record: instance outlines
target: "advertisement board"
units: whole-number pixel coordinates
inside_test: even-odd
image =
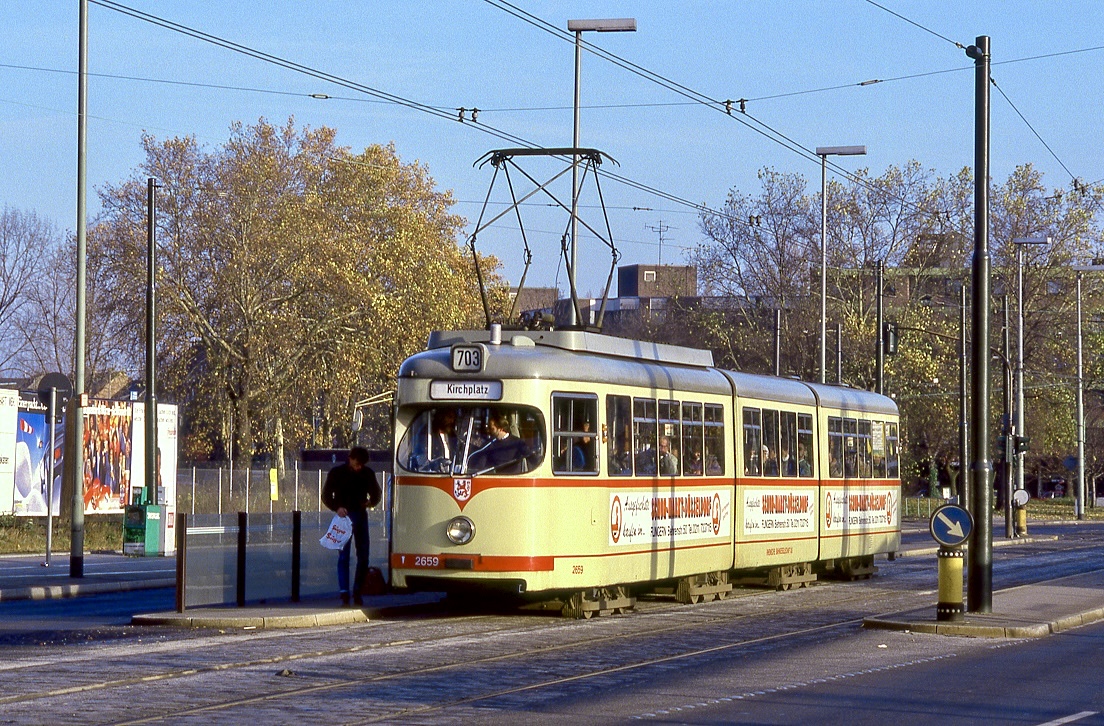
[[[161,533],[165,554],[171,554],[175,547],[176,484],[177,465],[178,411],[177,405],[157,404],[158,417],[157,428],[159,469],[157,475],[156,503],[165,507],[161,522]],[[132,426],[132,455],[130,485],[130,500],[133,504],[146,484],[145,471],[145,403],[136,401],[133,405]]]
[[[132,415],[130,401],[91,400],[89,406],[81,409],[84,424],[83,459],[84,500],[86,514],[103,513],[121,513],[126,504],[130,486]]]
[[[16,435],[18,424],[18,391],[9,389],[0,389],[0,514],[12,514],[14,510],[14,496]]]
[[[47,410],[33,394],[22,393],[18,404],[17,429],[15,440],[15,485],[13,508],[15,515],[34,516],[47,516],[47,497],[51,489],[49,485],[50,449],[50,425],[47,419]],[[55,429],[55,445],[53,453],[55,468],[55,474],[52,490],[52,513],[59,514],[61,499],[62,455],[64,447],[64,424],[56,424]]]

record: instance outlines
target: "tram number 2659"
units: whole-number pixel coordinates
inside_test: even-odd
[[[483,346],[479,345],[457,345],[452,347],[451,352],[451,366],[454,371],[461,372],[482,372],[485,358],[485,350]]]

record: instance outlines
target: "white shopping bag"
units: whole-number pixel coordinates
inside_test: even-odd
[[[352,536],[352,523],[350,518],[336,515],[333,518],[327,531],[320,540],[320,544],[325,548],[335,550],[341,549]]]

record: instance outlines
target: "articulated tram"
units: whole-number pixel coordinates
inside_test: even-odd
[[[820,576],[863,577],[872,574],[875,554],[895,553],[900,543],[900,490],[897,407],[890,399],[870,392],[717,369],[709,351],[618,338],[584,331],[504,331],[493,325],[490,331],[434,332],[426,349],[403,362],[397,382],[391,571],[393,587],[419,590],[506,593],[532,600],[562,602],[564,615],[579,617],[631,608],[638,592],[672,591],[681,603],[724,597],[735,582],[757,582],[782,589],[806,584]]]

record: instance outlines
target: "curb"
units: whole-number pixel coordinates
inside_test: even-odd
[[[1051,541],[1056,541],[1060,538],[1056,535],[1033,536],[1032,535],[1010,539],[994,539],[992,543],[994,547],[1010,546]],[[929,555],[934,555],[939,551],[939,546],[923,546],[900,550],[894,555],[898,558],[922,556]]]
[[[204,613],[200,614],[178,613],[135,614],[130,622],[135,625],[188,627],[193,628],[251,629],[303,628],[322,626],[340,625],[369,622],[371,612],[361,609],[339,609],[281,615],[235,615],[227,613]]]
[[[1015,639],[1043,637],[1104,620],[1104,606],[1044,623],[1005,625],[983,622],[988,616],[997,619],[1003,616],[990,614],[975,614],[970,617],[979,619],[972,622],[968,621],[905,621],[879,617],[864,618],[862,627],[874,630],[892,630],[924,634],[986,638],[1010,638]]]
[[[0,602],[7,602],[19,600],[44,600],[77,597],[78,596],[151,589],[174,588],[176,584],[175,578],[156,579],[131,581],[93,582],[46,586],[32,586],[0,590]]]

